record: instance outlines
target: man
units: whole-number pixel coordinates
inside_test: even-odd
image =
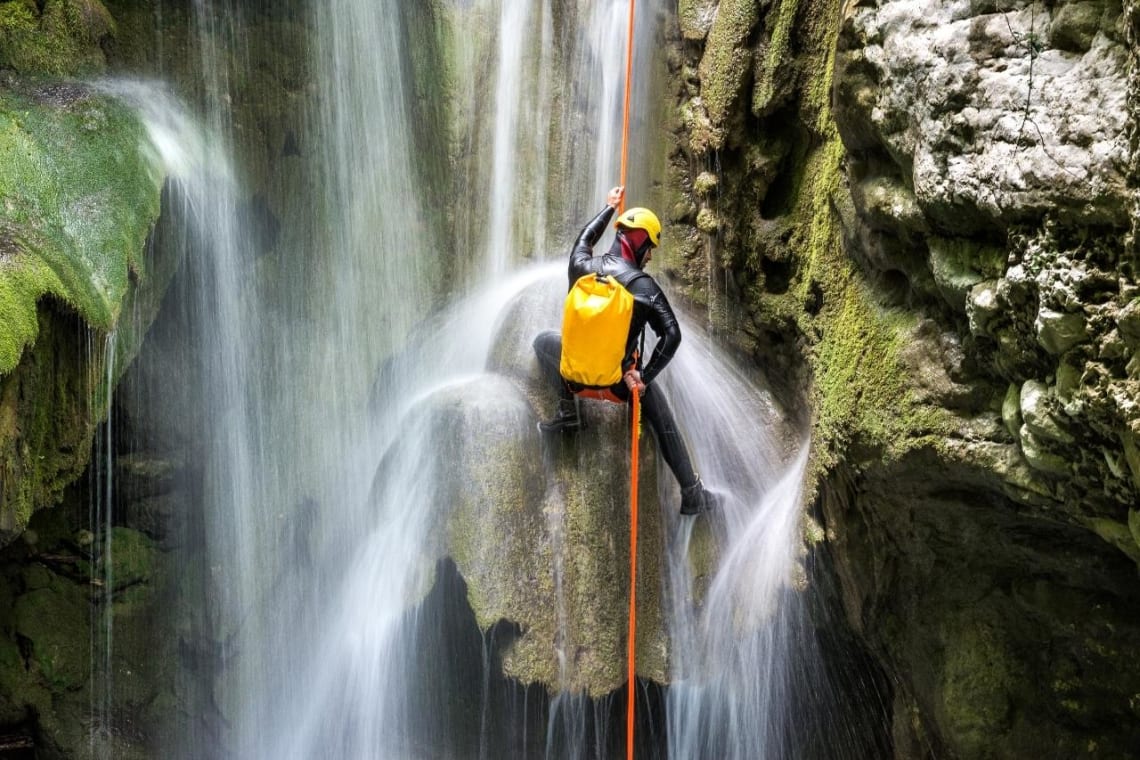
[[[673,311],[659,285],[643,271],[659,241],[661,224],[649,209],[635,208],[622,213],[615,225],[617,232],[611,250],[596,258],[592,250],[624,198],[624,187],[614,187],[608,194],[606,207],[583,228],[571,252],[568,271],[571,288],[580,277],[592,273],[608,276],[621,283],[635,297],[622,368],[622,381],[605,390],[622,402],[628,401],[634,388],[641,393],[642,408],[662,454],[681,487],[682,499],[681,514],[694,515],[718,505],[720,498],[705,487],[693,467],[686,447],[666,399],[653,383],[674,355],[681,340],[681,332]],[[560,389],[557,415],[550,422],[539,423],[543,432],[571,433],[582,427],[575,395],[585,387],[564,380],[559,371],[562,341],[558,331],[545,331],[537,336],[533,344],[543,374]],[[659,339],[653,353],[644,367],[637,352],[642,333],[647,323]]]

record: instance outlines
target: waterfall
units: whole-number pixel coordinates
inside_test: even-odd
[[[203,525],[179,540],[203,545],[203,567],[191,575],[202,577],[200,592],[210,601],[186,600],[182,603],[199,605],[188,624],[194,635],[217,643],[224,650],[239,641],[239,635],[261,634],[252,611],[267,591],[259,574],[272,555],[261,540],[273,501],[266,496],[273,480],[264,478],[269,470],[257,427],[267,400],[256,391],[266,376],[259,339],[259,304],[250,296],[248,260],[249,236],[238,214],[240,185],[221,117],[198,121],[177,98],[157,83],[121,80],[102,84],[104,89],[136,107],[146,127],[149,148],[168,178],[164,206],[171,237],[165,244],[183,252],[184,268],[174,295],[186,317],[186,335],[178,336],[194,348],[177,347],[160,371],[164,377],[145,402],[151,412],[179,398],[189,403],[179,423],[195,430],[202,457],[193,470],[203,473],[199,488]],[[176,756],[198,757],[212,753],[211,737],[189,736]],[[248,681],[251,662],[223,651],[220,656],[236,666],[226,677],[234,682]]]
[[[450,114],[467,129],[460,142],[447,210],[424,184],[423,132],[454,126],[425,123],[411,53],[417,11],[392,0],[312,3],[312,68],[319,99],[309,119],[310,175],[318,180],[305,218],[283,220],[302,229],[274,259],[259,256],[242,212],[246,179],[235,162],[223,61],[237,43],[223,18],[235,8],[195,3],[209,106],[202,126],[155,86],[119,82],[114,91],[137,105],[170,178],[168,213],[178,222],[187,264],[178,294],[194,356],[185,357],[202,447],[203,565],[200,569],[205,600],[189,626],[217,644],[220,674],[200,676],[219,713],[218,728],[173,738],[167,756],[257,758],[614,758],[623,727],[612,718],[617,697],[590,698],[507,682],[495,670],[497,627],[478,634],[453,569],[438,561],[447,463],[447,410],[458,407],[481,425],[534,430],[525,404],[495,396],[507,383],[493,367],[497,333],[514,318],[526,329],[557,325],[568,243],[618,179],[627,4],[622,0],[583,0],[559,12],[552,0],[474,0],[442,4],[452,23],[492,19],[488,36],[453,40]],[[667,587],[674,662],[661,716],[646,718],[645,751],[672,758],[775,758],[802,744],[787,727],[797,695],[787,660],[804,651],[802,602],[795,586],[804,445],[776,434],[787,425],[768,394],[685,318],[685,344],[662,379],[706,483],[727,493],[725,511],[701,527],[675,516],[679,495],[667,471],[658,473],[672,536]],[[646,205],[653,180],[650,51],[663,11],[646,2],[640,5],[629,201]],[[715,540],[721,564],[704,592],[687,568],[691,546]],[[539,291],[545,305],[534,311],[513,312],[523,295]],[[498,362],[526,368],[533,360],[526,345]]]

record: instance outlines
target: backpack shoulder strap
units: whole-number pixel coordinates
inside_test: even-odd
[[[636,281],[643,278],[648,278],[649,274],[631,267],[629,270],[622,271],[610,274],[615,279],[624,287],[629,291],[631,285]]]

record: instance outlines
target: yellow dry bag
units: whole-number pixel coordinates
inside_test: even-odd
[[[562,329],[562,350],[560,364],[560,373],[564,379],[586,386],[603,387],[615,384],[622,378],[622,367],[634,305],[634,296],[614,278],[603,275],[590,274],[579,277],[565,299]]]

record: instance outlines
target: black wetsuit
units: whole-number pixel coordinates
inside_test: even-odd
[[[642,409],[664,458],[681,487],[691,486],[698,479],[667,400],[652,384],[674,355],[681,341],[681,332],[675,315],[662,290],[652,277],[623,258],[619,241],[615,239],[610,251],[601,256],[594,256],[593,249],[615,211],[607,205],[580,233],[570,255],[568,274],[570,287],[583,275],[596,273],[614,277],[633,295],[635,301],[622,369],[626,371],[637,360],[645,390],[642,394]],[[580,386],[567,382],[560,376],[561,334],[552,330],[538,334],[534,342],[534,349],[544,375],[559,388],[561,399],[571,399]],[[636,349],[647,324],[657,337],[657,343],[650,359],[642,368]],[[610,393],[627,402],[631,394],[623,381],[609,387]]]

